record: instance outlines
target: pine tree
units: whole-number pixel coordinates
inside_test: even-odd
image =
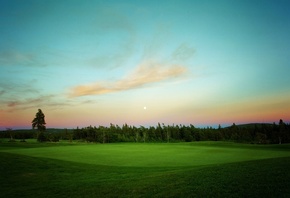
[[[35,116],[35,117],[32,122],[32,128],[35,129],[35,126],[38,130],[37,135],[37,140],[41,142],[46,141],[46,139],[43,133],[46,129],[45,122],[45,116],[40,108],[39,110],[38,108],[38,111]]]

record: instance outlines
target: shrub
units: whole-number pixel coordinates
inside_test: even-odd
[[[42,142],[48,141],[47,140],[47,139],[44,134],[43,132],[39,132],[37,137],[37,141]]]

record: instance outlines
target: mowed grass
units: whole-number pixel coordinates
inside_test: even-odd
[[[54,143],[40,144],[31,142],[23,143],[0,143],[1,166],[0,171],[0,197],[290,197],[290,145],[254,145],[219,142],[169,143],[158,143],[138,144],[130,143],[108,144],[98,144]]]

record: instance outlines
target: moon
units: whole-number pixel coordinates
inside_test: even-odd
[[[148,109],[146,108],[148,107],[144,106],[144,110]]]

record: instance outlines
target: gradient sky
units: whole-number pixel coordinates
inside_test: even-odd
[[[199,0],[130,1],[42,0],[0,0],[0,130],[11,128],[31,128],[31,122],[40,107],[46,116],[47,127],[70,128],[115,124],[121,125],[125,123],[137,126],[155,125],[159,122],[167,124],[192,124],[196,126],[212,126],[259,122],[277,122],[282,118],[286,123],[290,120],[290,1],[286,0]]]

